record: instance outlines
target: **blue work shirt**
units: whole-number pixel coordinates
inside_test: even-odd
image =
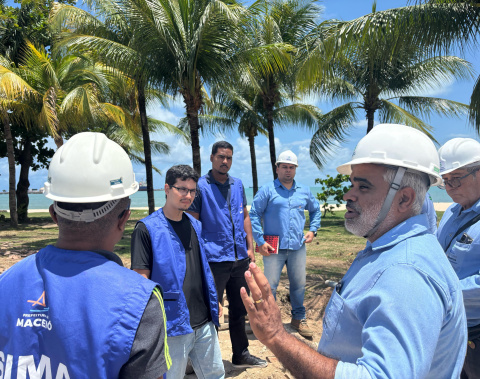
[[[447,245],[460,227],[475,217],[480,213],[480,200],[468,209],[462,210],[461,204],[452,204],[445,212],[440,222],[437,233],[437,237],[443,249],[446,250],[447,257],[460,280],[466,312],[468,327],[476,326],[480,324],[480,221],[469,227],[459,234],[451,243],[447,250]],[[469,238],[461,237],[466,233]]]
[[[273,181],[260,188],[254,198],[250,212],[250,216],[254,238],[258,246],[265,244],[264,235],[279,235],[279,249],[285,249],[298,250],[304,244],[304,236],[303,232],[306,218],[303,210],[309,211],[310,221],[309,231],[315,232],[320,227],[321,213],[319,203],[312,194],[309,187],[299,184],[294,181],[290,190],[284,187],[277,178]],[[261,221],[263,218],[263,230]]]
[[[428,229],[430,233],[435,234],[437,230],[437,216],[431,196],[427,192],[422,208],[421,213],[427,215],[429,227]]]
[[[399,224],[372,243],[368,242],[366,248],[358,254],[344,277],[334,291],[325,311],[322,336],[317,350],[324,355],[340,360],[336,370],[335,378],[455,378],[459,377],[465,357],[467,342],[467,327],[460,284],[444,253],[433,234],[428,233],[428,221],[426,215],[421,214],[410,218]]]

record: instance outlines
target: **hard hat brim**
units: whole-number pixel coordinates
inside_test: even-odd
[[[346,175],[351,175],[353,165],[368,164],[376,164],[386,166],[406,167],[410,171],[415,171],[427,174],[430,178],[431,186],[437,186],[442,184],[442,179],[440,175],[441,174],[433,175],[432,172],[419,166],[411,165],[399,160],[391,159],[377,159],[370,157],[361,158],[352,160],[348,162],[337,167],[337,171],[341,174]]]

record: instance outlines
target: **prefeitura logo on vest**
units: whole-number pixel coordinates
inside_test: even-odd
[[[29,313],[24,313],[22,318],[17,318],[17,327],[39,327],[44,328],[48,330],[52,330],[52,324],[49,318],[49,307],[46,306],[46,299],[45,292],[44,290],[40,297],[36,300],[26,300],[29,305]]]

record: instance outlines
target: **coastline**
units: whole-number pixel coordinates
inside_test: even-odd
[[[444,212],[452,203],[453,202],[436,202],[438,203],[434,203],[434,208],[436,211],[440,211]],[[29,209],[28,212],[31,213],[36,213],[49,212],[48,209]],[[133,207],[130,209],[135,210],[148,210],[148,207]],[[334,210],[345,210],[345,204],[343,204]],[[0,210],[1,212],[5,212],[9,213],[9,210]],[[250,211],[250,205],[247,205],[247,210]],[[321,209],[323,210],[323,208],[321,205]]]

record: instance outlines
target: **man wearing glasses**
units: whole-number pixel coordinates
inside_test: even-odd
[[[198,175],[189,165],[172,166],[167,172],[165,185],[166,203],[162,208],[138,222],[132,236],[131,248],[132,256],[132,269],[143,276],[161,284],[164,294],[169,352],[172,359],[172,366],[167,373],[167,378],[179,379],[183,378],[189,357],[197,377],[211,379],[224,378],[224,369],[215,325],[218,326],[219,308],[214,280],[209,267],[201,237],[202,224],[184,212],[189,208],[195,198]]]
[[[250,354],[248,348],[248,340],[245,330],[245,319],[246,311],[240,296],[240,288],[247,286],[243,274],[248,268],[249,261],[255,261],[253,249],[253,240],[251,222],[246,206],[246,198],[243,185],[241,180],[227,174],[232,165],[233,151],[233,146],[225,141],[220,141],[213,144],[210,159],[212,163],[212,169],[204,176],[200,178],[198,183],[199,193],[189,210],[190,214],[203,223],[203,236],[207,256],[215,281],[219,300],[221,300],[225,289],[229,303],[229,330],[233,353],[232,363],[235,368],[260,367],[268,366],[266,361]]]
[[[454,202],[446,211],[441,219],[437,233],[437,237],[458,277],[462,288],[468,327],[468,342],[467,353],[462,373],[461,378],[480,378],[480,220],[480,185],[478,173],[480,166],[480,143],[470,138],[454,138],[443,145],[439,151],[441,169],[440,170],[444,183],[445,189]]]

